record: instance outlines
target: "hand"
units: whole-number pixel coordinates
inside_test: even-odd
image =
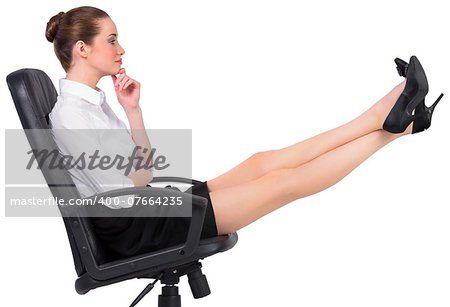
[[[119,102],[125,110],[125,111],[130,110],[136,109],[139,105],[140,91],[140,83],[126,75],[126,72],[124,68],[121,68],[119,72],[119,76],[117,77],[114,75],[111,76],[115,87],[115,91]]]

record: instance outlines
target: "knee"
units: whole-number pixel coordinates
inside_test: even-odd
[[[277,168],[274,167],[276,161],[275,157],[276,155],[276,151],[274,150],[267,150],[269,151],[264,151],[258,152],[252,155],[250,158],[252,164],[261,174],[265,174]]]

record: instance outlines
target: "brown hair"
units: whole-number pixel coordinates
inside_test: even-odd
[[[81,7],[75,8],[65,13],[61,12],[50,18],[47,24],[45,35],[48,41],[53,43],[55,53],[64,69],[66,72],[69,70],[72,59],[72,49],[76,42],[80,40],[84,42],[88,45],[92,44],[94,37],[99,34],[100,30],[98,23],[98,19],[109,17],[107,13],[97,8],[88,6],[83,6]]]

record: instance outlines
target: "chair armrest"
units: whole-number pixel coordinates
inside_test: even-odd
[[[181,177],[165,177],[161,176],[159,177],[154,177],[150,183],[167,182],[183,183],[192,184],[199,184],[203,182],[197,180]]]
[[[206,198],[195,195],[188,195],[185,193],[174,190],[162,188],[142,187],[137,188],[126,188],[109,191],[90,196],[84,199],[95,199],[97,196],[97,204],[99,198],[106,197],[114,197],[128,195],[137,195],[158,197],[192,197],[192,214],[186,242],[183,245],[152,252],[128,258],[113,263],[99,266],[96,261],[87,237],[86,230],[79,227],[79,217],[75,217],[69,218],[73,229],[74,236],[78,246],[81,247],[81,258],[88,274],[94,278],[100,280],[104,280],[130,273],[140,271],[144,269],[162,265],[185,259],[192,255],[198,247],[199,243],[208,201]]]

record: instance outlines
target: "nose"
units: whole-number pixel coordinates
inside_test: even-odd
[[[119,45],[118,53],[121,55],[125,54],[125,50],[123,49],[121,45]]]

